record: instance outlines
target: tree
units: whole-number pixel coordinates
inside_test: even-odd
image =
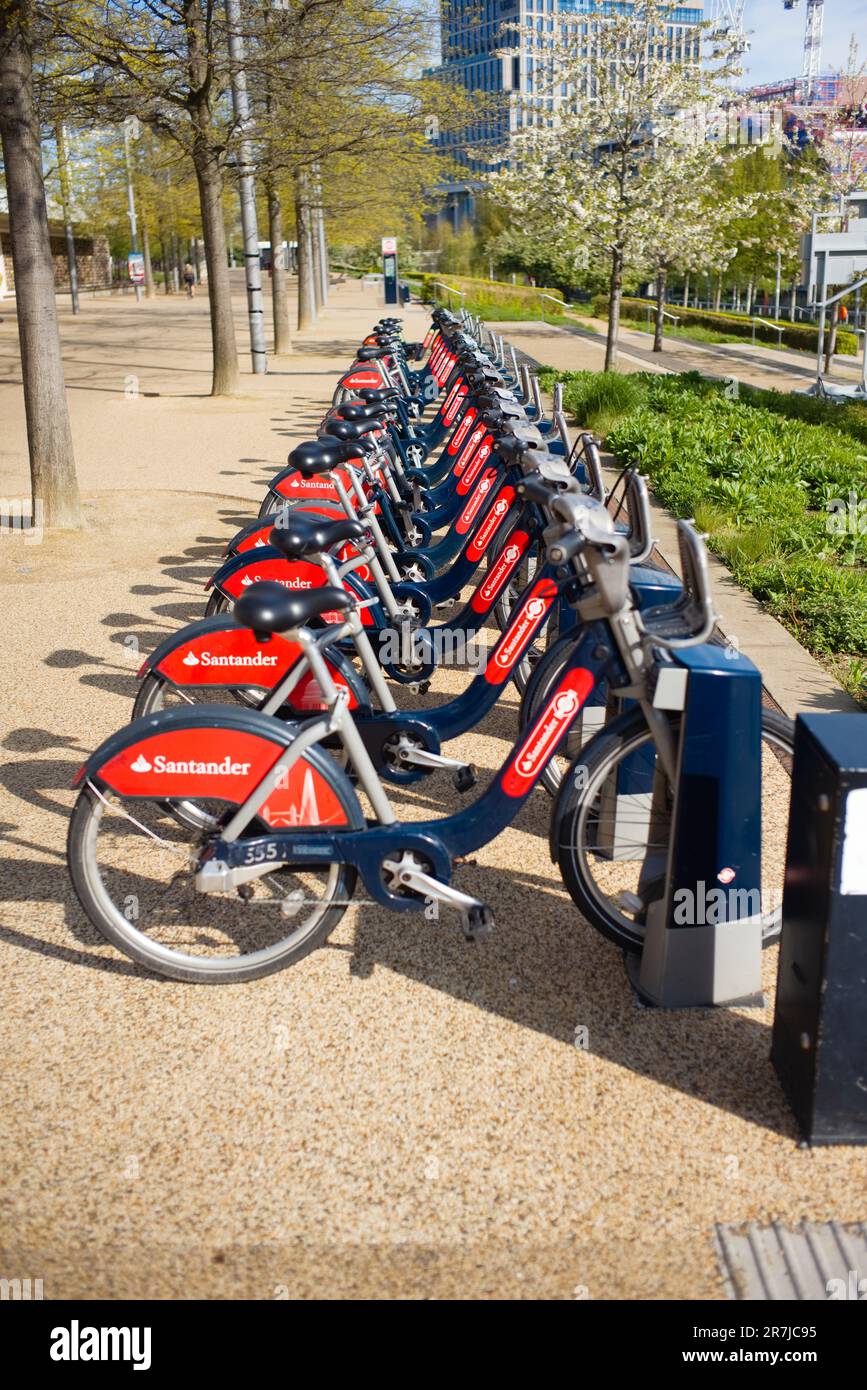
[[[229,82],[225,28],[214,0],[83,0],[65,15],[64,39],[89,64],[87,78],[79,93],[80,108],[90,103],[95,119],[118,121],[131,114],[155,131],[176,141],[191,159],[195,173],[207,268],[213,358],[212,395],[232,395],[238,390],[239,372],[228,267],[223,207],[224,171],[234,123],[227,97]]]
[[[30,466],[34,518],[41,507],[46,527],[76,527],[81,525],[80,503],[65,388],[56,307],[54,278],[41,159],[40,130],[33,89],[33,59],[39,21],[34,0],[0,0],[0,131],[7,189]]]
[[[249,41],[247,71],[258,125],[257,154],[270,205],[290,199],[294,205],[299,255],[299,328],[307,327],[315,317],[320,279],[316,272],[324,219],[343,243],[362,246],[385,231],[396,232],[413,221],[426,200],[425,190],[449,169],[425,135],[426,119],[435,110],[440,131],[450,131],[469,118],[470,98],[424,75],[419,51],[428,41],[435,15],[428,0],[344,0],[283,0],[279,9],[270,11],[259,41]],[[327,54],[327,82],[323,82],[314,57]]]
[[[713,71],[700,64],[701,23],[688,30],[677,49],[671,26],[675,6],[662,0],[635,0],[631,5],[602,7],[581,15],[582,25],[561,14],[557,35],[537,48],[535,72],[536,91],[526,101],[509,166],[491,178],[492,193],[522,219],[541,200],[561,254],[572,258],[575,270],[604,255],[608,263],[609,308],[605,368],[615,366],[624,273],[647,265],[658,237],[654,217],[688,176],[687,161],[698,142],[683,142],[684,113],[701,128],[707,112],[720,103],[729,70],[724,61]],[[680,159],[661,159],[658,154],[670,146],[680,150]]]

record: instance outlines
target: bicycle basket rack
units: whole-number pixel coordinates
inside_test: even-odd
[[[639,622],[653,643],[665,649],[675,650],[702,644],[710,638],[717,620],[712,598],[706,548],[704,542],[691,521],[678,520],[677,525],[683,591],[674,604],[651,607],[639,613]]]

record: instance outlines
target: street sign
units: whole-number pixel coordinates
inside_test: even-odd
[[[128,267],[128,276],[131,283],[136,284],[143,284],[145,280],[144,259],[143,253],[133,252],[128,255],[127,263]]]
[[[397,252],[397,237],[382,237],[382,259],[384,286],[384,301],[386,305],[399,304],[398,283]]]

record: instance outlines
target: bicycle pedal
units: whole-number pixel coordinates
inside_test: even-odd
[[[476,768],[472,765],[465,765],[457,770],[453,776],[453,784],[459,793],[464,793],[475,787],[478,777],[478,773]]]
[[[491,908],[483,904],[479,904],[468,909],[460,914],[465,938],[469,942],[478,942],[487,939],[491,934],[495,925],[494,915]]]
[[[430,688],[430,680],[424,680],[417,682],[410,682],[408,685],[408,690],[413,694],[426,694]]]

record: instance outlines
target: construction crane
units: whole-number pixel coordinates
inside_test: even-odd
[[[802,101],[806,103],[811,100],[815,82],[820,73],[823,29],[824,0],[807,0],[802,73]],[[785,10],[795,10],[798,6],[799,0],[783,0]]]
[[[749,50],[750,45],[743,23],[745,0],[711,0],[709,39],[718,57],[724,52],[733,60],[732,71],[732,82],[736,83],[741,73],[742,59]]]

